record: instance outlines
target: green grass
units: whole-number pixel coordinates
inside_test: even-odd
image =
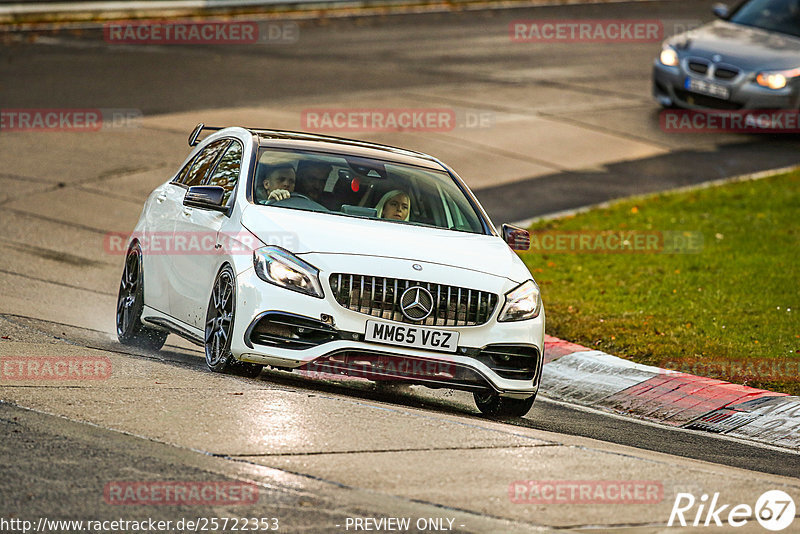
[[[727,362],[756,364],[767,360],[792,362],[781,369],[783,377],[768,376],[761,372],[728,372],[727,364],[704,371],[701,365],[684,370],[751,386],[799,395],[800,377],[791,373],[800,359],[800,171],[764,179],[626,201],[562,219],[538,222],[531,227],[532,231],[587,232],[630,230],[649,232],[677,231],[702,233],[703,247],[698,253],[556,253],[531,250],[520,255],[540,285],[547,313],[547,333],[638,362],[664,367],[666,361]]]

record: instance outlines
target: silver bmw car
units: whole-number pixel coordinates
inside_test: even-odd
[[[653,93],[658,102],[665,107],[675,106],[692,109],[746,110],[751,109],[800,109],[800,0],[745,0],[732,9],[718,3],[713,10],[719,20],[670,38],[663,43],[661,53],[654,63],[653,74]]]

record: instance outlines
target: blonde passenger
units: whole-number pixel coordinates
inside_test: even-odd
[[[384,195],[380,200],[376,206],[378,218],[409,221],[411,204],[409,195],[401,190],[392,190]]]

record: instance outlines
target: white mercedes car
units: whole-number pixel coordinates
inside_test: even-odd
[[[131,237],[122,243],[127,251],[115,316],[119,341],[159,350],[170,332],[203,346],[210,370],[255,376],[266,366],[286,370],[306,370],[472,391],[479,410],[488,415],[525,415],[533,404],[542,374],[545,315],[537,283],[513,249],[528,249],[530,239],[527,231],[504,224],[499,233],[473,194],[453,170],[431,156],[394,147],[304,133],[232,127],[218,129],[199,124],[188,138],[193,149],[177,173],[151,193]],[[214,132],[198,143],[202,131]]]

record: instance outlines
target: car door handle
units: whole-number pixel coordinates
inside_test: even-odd
[[[161,203],[165,201],[167,196],[166,193],[164,193],[155,198],[158,203]]]
[[[183,216],[188,217],[190,217],[192,214],[192,209],[190,208],[184,208],[182,212]]]

